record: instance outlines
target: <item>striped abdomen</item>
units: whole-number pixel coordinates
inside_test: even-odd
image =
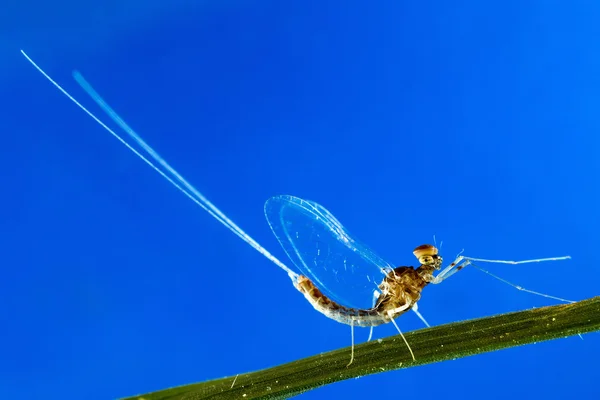
[[[376,326],[387,323],[407,311],[419,300],[422,288],[427,284],[412,267],[399,267],[389,274],[379,286],[381,294],[375,307],[370,309],[359,309],[346,307],[337,303],[326,296],[315,286],[311,280],[304,276],[299,276],[296,283],[296,287],[305,297],[317,311],[338,322],[350,325],[363,326]]]

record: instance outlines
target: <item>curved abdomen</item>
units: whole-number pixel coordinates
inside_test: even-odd
[[[297,278],[296,287],[305,297],[317,311],[338,322],[345,324],[365,327],[382,325],[389,322],[410,309],[419,297],[415,299],[414,296],[396,296],[388,301],[380,301],[376,307],[371,309],[361,309],[349,308],[339,304],[325,296],[313,283],[310,279],[302,275]]]

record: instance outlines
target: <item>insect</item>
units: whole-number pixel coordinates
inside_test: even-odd
[[[404,340],[413,358],[414,354],[394,319],[411,309],[425,324],[430,326],[418,311],[417,304],[423,288],[430,283],[440,283],[464,267],[470,265],[520,290],[565,302],[571,301],[522,288],[476,266],[474,262],[489,262],[514,264],[569,259],[569,256],[520,261],[489,260],[460,256],[434,276],[434,272],[441,269],[443,260],[435,246],[422,244],[413,251],[420,263],[420,267],[393,267],[351,236],[336,218],[323,207],[314,202],[291,196],[279,196],[269,199],[265,205],[265,214],[272,230],[287,254],[302,274],[298,274],[274,256],[230,219],[172,167],[129,126],[100,96],[79,72],[74,72],[74,78],[87,93],[126,134],[132,142],[128,142],[86,108],[54,80],[21,49],[22,55],[53,85],[95,121],[165,179],[219,222],[287,273],[294,285],[316,310],[337,321],[351,326],[352,348],[349,366],[354,361],[354,326],[371,327],[370,340],[374,326],[392,322]]]
[[[517,264],[568,259],[569,256],[519,261],[490,260],[467,257],[460,255],[445,268],[435,275],[442,267],[443,260],[436,247],[428,244],[418,246],[413,252],[420,265],[416,268],[408,266],[393,267],[353,237],[331,213],[319,204],[292,196],[277,196],[268,200],[265,206],[265,214],[272,230],[287,254],[301,272],[294,280],[294,285],[315,309],[331,319],[351,326],[352,346],[350,365],[354,358],[354,326],[371,328],[369,341],[374,327],[391,321],[405,342],[414,361],[415,355],[394,319],[412,309],[425,324],[430,326],[418,311],[417,303],[421,297],[422,289],[429,284],[439,284],[468,265],[475,266],[474,261]],[[486,273],[518,289],[561,301],[570,302],[564,299],[528,290],[510,283],[482,269]]]

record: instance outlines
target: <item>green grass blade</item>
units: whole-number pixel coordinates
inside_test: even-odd
[[[267,369],[209,381],[172,388],[129,398],[129,400],[224,399],[270,399],[287,398],[324,385],[351,378],[452,359],[553,339],[600,330],[600,296],[571,304],[546,307],[438,326],[406,333],[405,336],[415,353],[416,361],[413,361],[407,348],[399,335],[355,346],[355,362],[347,368],[350,357],[350,347],[310,357]]]

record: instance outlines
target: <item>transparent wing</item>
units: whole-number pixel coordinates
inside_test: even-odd
[[[317,203],[292,196],[277,196],[268,200],[265,205],[265,214],[271,228],[288,256],[303,275],[307,276],[328,297],[345,306],[364,309],[373,307],[373,293],[384,277],[393,267],[352,237],[349,233],[331,213]]]

